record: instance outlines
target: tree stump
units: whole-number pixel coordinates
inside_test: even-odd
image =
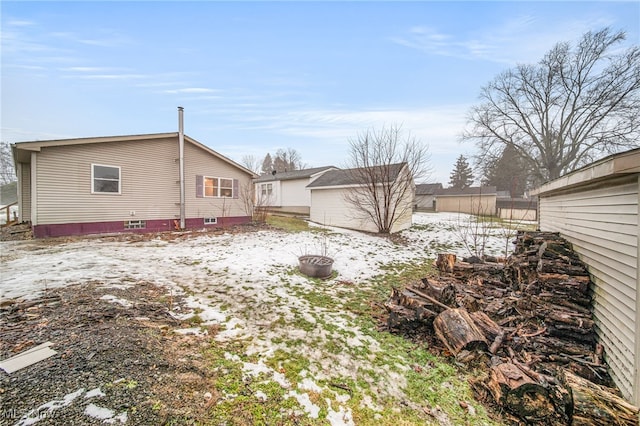
[[[437,255],[436,266],[440,272],[444,272],[453,273],[454,267],[456,260],[456,255],[447,253],[440,253]]]

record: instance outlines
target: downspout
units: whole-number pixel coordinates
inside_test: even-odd
[[[185,181],[184,158],[184,130],[183,111],[183,107],[178,107],[179,125],[179,130],[178,134],[179,142],[179,173],[180,195],[180,229],[184,230],[186,228],[185,219]]]

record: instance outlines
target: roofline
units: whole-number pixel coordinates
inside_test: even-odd
[[[302,171],[306,170],[319,169],[314,173],[309,174],[291,177],[282,177],[277,172],[275,175],[271,174],[263,175],[259,175],[256,180],[258,184],[259,183],[279,181],[293,180],[302,179],[307,179],[317,175],[328,171],[333,169],[336,170],[341,170],[334,166],[322,166],[308,169],[296,170],[291,170],[290,172]],[[279,172],[282,173],[290,173],[288,172]]]
[[[115,136],[79,138],[17,142],[12,145],[12,149],[19,150],[38,152],[44,147],[64,146],[99,143],[120,142],[125,142],[143,140],[151,140],[172,138],[180,136],[178,132]],[[254,178],[258,176],[256,173],[237,163],[205,145],[186,135],[184,137],[186,141],[206,151],[221,160],[233,166],[242,170]]]
[[[174,137],[178,135],[178,132],[170,132],[168,133],[140,134],[136,135],[107,136],[99,137],[70,138],[66,139],[41,140],[18,142],[12,144],[19,149],[35,151],[40,151],[42,147],[62,146],[73,145],[97,143],[117,142],[137,140],[160,139]]]
[[[589,165],[583,167],[542,185],[530,191],[530,195],[538,195],[553,192],[600,181],[609,178],[635,174],[640,174],[640,148],[636,148],[631,150],[610,155]]]

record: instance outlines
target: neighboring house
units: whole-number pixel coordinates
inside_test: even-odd
[[[249,222],[252,215],[241,196],[241,188],[248,188],[251,197],[251,181],[256,175],[238,164],[191,138],[176,132],[170,133],[25,142],[16,143],[12,146],[18,179],[19,221],[31,223],[35,237],[39,237],[132,231],[137,232],[162,231],[185,228],[189,229]],[[181,162],[184,166],[183,180],[180,171]],[[181,150],[184,154],[180,160]]]
[[[363,181],[358,181],[357,174],[353,172],[358,169],[338,169],[328,171],[307,186],[311,191],[311,199],[310,220],[321,224],[369,232],[378,232],[378,229],[370,217],[345,200],[347,196],[363,188]],[[399,202],[401,214],[391,230],[394,233],[410,227],[412,223],[412,209],[415,194],[413,180],[405,163],[382,166],[391,168],[389,174],[391,183],[410,178],[410,189]]]
[[[256,207],[268,207],[270,211],[309,216],[310,211],[311,199],[311,194],[307,186],[321,175],[330,170],[336,170],[336,167],[330,166],[321,167],[290,171],[286,172],[275,172],[261,176],[255,180],[256,202]]]
[[[436,194],[436,212],[452,212],[465,213],[479,215],[496,215],[496,209],[497,192],[495,186],[484,186],[482,187],[469,187],[464,189],[448,188],[438,190]]]
[[[414,208],[418,211],[423,211],[427,210],[431,211],[435,210],[436,198],[436,193],[443,188],[442,183],[434,183],[430,184],[416,184]]]
[[[587,266],[595,286],[593,290],[593,312],[599,341],[604,347],[611,375],[624,396],[636,405],[640,404],[640,281],[638,273],[640,258],[639,196],[640,190],[640,148],[610,156],[546,184],[531,193],[539,196],[539,226],[542,231],[558,232],[572,243],[574,249]]]

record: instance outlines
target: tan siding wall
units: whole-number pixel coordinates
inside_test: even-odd
[[[190,143],[185,142],[185,190],[186,214],[187,218],[206,217],[224,217],[251,216],[250,212],[246,212],[242,199],[241,190],[238,198],[214,198],[210,197],[196,198],[196,175],[237,179],[239,184],[239,189],[244,185],[253,185],[250,175]]]
[[[537,212],[533,209],[499,208],[497,216],[502,219],[514,221],[535,221],[537,218]]]
[[[484,195],[480,196],[436,196],[436,210],[439,212],[456,212],[472,214],[492,215],[496,215],[496,195]]]
[[[574,248],[588,265],[595,285],[594,294],[594,313],[599,338],[605,349],[606,356],[613,377],[625,397],[631,399],[633,394],[634,358],[636,343],[636,295],[638,255],[638,178],[612,181],[608,186],[586,188],[552,196],[540,196],[540,230],[559,232],[573,244]]]
[[[45,147],[37,155],[37,221],[38,225],[65,223],[130,220],[145,220],[173,218],[179,211],[179,186],[176,182],[178,175],[178,163],[174,160],[178,157],[177,138],[175,139],[103,143],[67,146]],[[121,167],[121,195],[91,194],[91,163]],[[131,211],[135,211],[135,215],[131,216]]]
[[[30,164],[26,163],[21,163],[21,192],[20,196],[21,208],[20,215],[21,213],[21,220],[25,222],[31,221],[31,171]]]

